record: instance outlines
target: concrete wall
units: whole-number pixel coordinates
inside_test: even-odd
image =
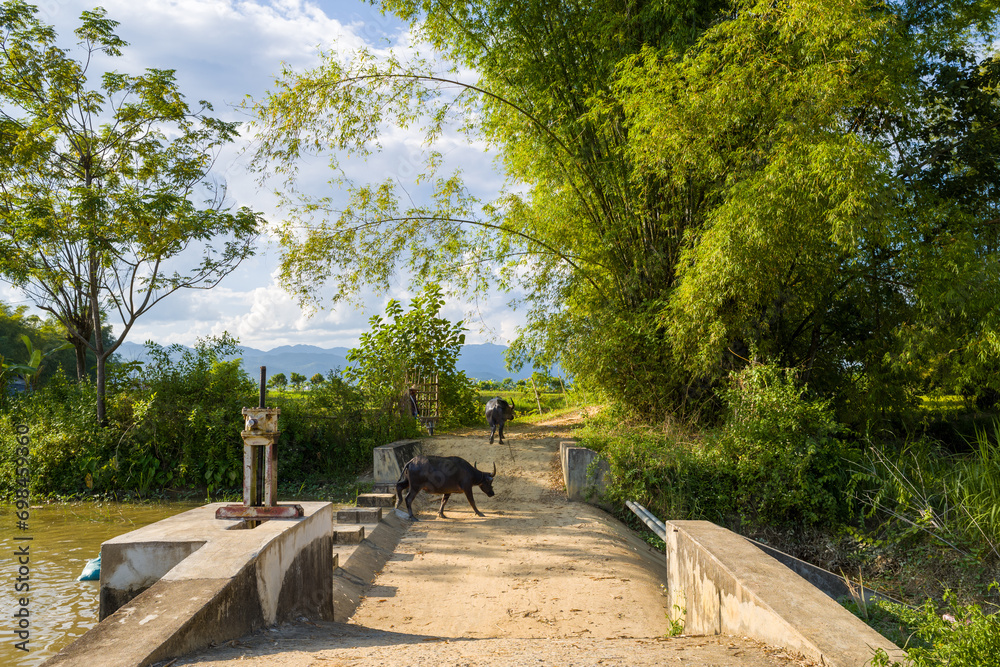
[[[719,634],[747,636],[775,646],[782,646],[830,667],[861,667],[870,663],[876,649],[882,649],[898,661],[905,657],[898,648],[841,606],[833,597],[847,591],[847,586],[834,575],[775,551],[772,558],[763,547],[708,521],[666,521],[667,534],[666,545],[668,605],[672,618],[683,621],[685,635]],[[597,454],[572,442],[562,442],[559,448],[567,497],[600,505],[608,467],[598,462],[598,475],[588,474]],[[865,590],[868,599],[878,594]]]
[[[748,636],[772,645],[785,647],[830,667],[860,667],[869,664],[875,650],[881,648],[898,660],[904,657],[898,648],[821,591],[740,536],[707,521],[666,521],[667,533],[668,605],[683,622],[685,634],[723,634]]]
[[[592,450],[579,446],[574,442],[560,442],[560,456],[567,497],[571,500],[585,501],[597,505],[606,507],[603,498],[605,488],[605,477],[609,472],[609,466],[604,460],[598,460],[598,454]]]
[[[844,576],[835,574],[827,570],[803,561],[770,546],[745,537],[743,538],[790,569],[827,595],[835,600],[848,599],[863,600],[867,604],[871,604],[879,600],[883,600],[901,605],[901,602],[860,584],[849,582]]]
[[[373,453],[373,473],[376,491],[385,491],[390,489],[394,493],[396,483],[399,479],[403,468],[407,462],[422,451],[420,440],[403,440],[374,448]]]
[[[176,565],[203,546],[207,540],[182,541],[155,541],[144,543],[116,542],[112,540],[102,545],[101,554],[99,620],[102,620],[157,582]]]
[[[242,636],[259,628],[301,615],[327,620],[334,619],[333,507],[330,503],[301,502],[306,515],[296,519],[271,519],[254,528],[243,528],[239,519],[214,519],[215,511],[223,502],[197,508],[108,541],[102,547],[101,603],[118,604],[117,609],[101,608],[104,620],[47,662],[47,666],[100,664],[104,667],[144,666]],[[151,585],[148,580],[164,568],[166,572]],[[187,558],[175,560],[187,550]]]

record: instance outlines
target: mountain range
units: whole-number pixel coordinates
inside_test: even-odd
[[[252,378],[259,378],[260,366],[266,366],[266,375],[270,376],[280,372],[288,376],[293,372],[300,373],[308,378],[318,373],[325,375],[331,370],[344,369],[349,365],[346,358],[350,348],[340,347],[326,348],[310,345],[285,345],[265,351],[242,345],[241,365]],[[532,369],[524,368],[519,372],[507,371],[503,355],[507,348],[501,345],[487,343],[463,345],[456,366],[469,377],[481,380],[525,379],[530,377]],[[125,341],[117,351],[121,361],[149,361],[145,345]]]

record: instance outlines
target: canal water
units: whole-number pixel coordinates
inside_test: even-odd
[[[0,631],[0,666],[35,667],[98,623],[99,581],[76,582],[88,560],[99,556],[101,543],[111,538],[198,506],[203,503],[194,501],[150,504],[96,503],[53,504],[31,508],[26,529],[19,528],[15,507],[0,503]],[[25,617],[19,602],[22,597],[27,597],[28,653],[16,647],[23,640],[15,634]],[[28,550],[28,564],[18,563],[26,557],[17,553],[26,546]],[[16,586],[30,584],[30,591],[18,591]],[[23,568],[28,567],[27,582],[17,580],[25,577]]]

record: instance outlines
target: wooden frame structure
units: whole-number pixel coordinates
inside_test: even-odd
[[[418,369],[412,369],[406,373],[406,383],[407,391],[411,388],[415,389],[415,397],[418,414],[416,418],[428,431],[432,435],[437,422],[440,417],[440,396],[438,376],[437,372],[424,373]]]

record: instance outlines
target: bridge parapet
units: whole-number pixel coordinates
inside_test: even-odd
[[[568,499],[587,502],[608,509],[609,505],[603,500],[606,487],[605,478],[610,470],[607,462],[599,458],[599,454],[591,449],[580,446],[575,442],[560,442],[560,458],[566,492]]]
[[[422,453],[421,440],[401,440],[374,448],[373,453],[373,473],[376,493],[395,493],[395,485],[399,478],[406,463],[415,456]]]

